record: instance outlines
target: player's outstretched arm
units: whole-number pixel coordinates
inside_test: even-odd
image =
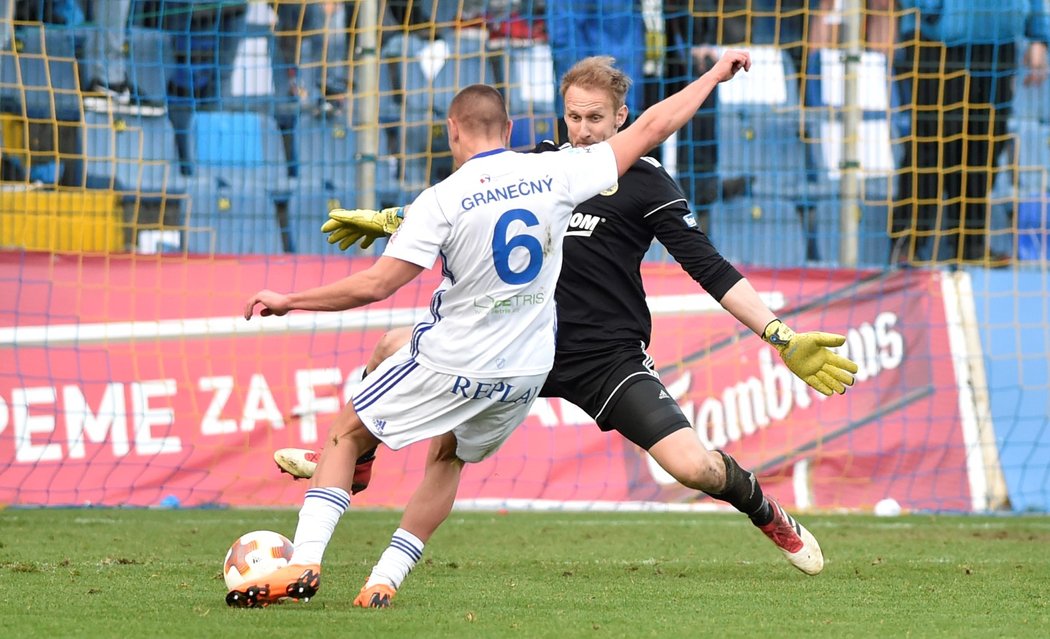
[[[339,208],[329,211],[329,218],[321,228],[322,232],[328,234],[327,242],[331,244],[338,243],[340,250],[346,250],[361,239],[361,249],[369,248],[376,239],[392,235],[400,227],[406,207],[391,207],[378,211],[367,209],[345,209]]]
[[[719,83],[732,79],[739,70],[749,70],[751,66],[750,54],[745,51],[728,50],[712,68],[681,90],[645,110],[636,122],[608,140],[616,157],[619,174],[623,175],[640,157],[664,141],[673,133],[689,122],[706,99]]]
[[[721,305],[739,321],[776,348],[790,370],[809,385],[824,395],[830,395],[834,392],[841,394],[855,381],[852,374],[858,371],[857,364],[827,348],[841,346],[846,338],[835,334],[814,332],[797,334],[778,320],[746,278],[740,280],[729,289],[720,301]]]
[[[384,256],[366,270],[353,274],[334,283],[305,290],[301,292],[283,294],[264,289],[249,298],[244,309],[244,318],[249,321],[254,314],[256,306],[261,305],[260,316],[281,316],[293,310],[322,311],[340,311],[358,307],[387,298],[404,285],[420,274],[424,268],[400,259]]]
[[[858,370],[858,364],[832,351],[828,347],[838,347],[845,343],[845,337],[837,334],[818,332],[795,333],[779,319],[773,319],[762,332],[763,339],[777,349],[783,361],[792,372],[817,391],[827,396],[837,393],[842,394],[854,383],[854,375]]]

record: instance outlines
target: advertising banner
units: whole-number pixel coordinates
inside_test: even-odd
[[[19,277],[0,281],[0,503],[34,505],[297,506],[307,485],[281,475],[271,460],[273,449],[289,446],[320,448],[334,413],[346,402],[375,343],[389,327],[409,325],[425,310],[440,275],[430,271],[385,302],[345,313],[294,313],[284,317],[243,319],[243,301],[260,287],[286,292],[332,281],[367,266],[371,260],[313,257],[221,259],[63,256],[0,253],[4,271]],[[677,398],[704,446],[726,450],[759,475],[765,489],[786,503],[819,509],[868,508],[883,497],[895,497],[906,509],[967,510],[971,505],[966,456],[939,273],[912,271],[889,274],[840,270],[750,270],[745,273],[764,299],[795,331],[820,330],[848,335],[842,352],[861,364],[856,386],[845,395],[825,398],[795,379],[772,349],[725,312],[675,265],[653,264],[644,273],[655,329],[649,350],[670,393]],[[615,433],[602,433],[582,411],[563,400],[540,398],[528,418],[496,455],[465,470],[458,498],[465,504],[517,507],[626,507],[714,503],[703,495],[680,486],[639,449]],[[396,452],[380,447],[371,487],[354,498],[354,505],[403,506],[422,476],[426,442]]]

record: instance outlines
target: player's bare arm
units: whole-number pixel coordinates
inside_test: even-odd
[[[748,51],[730,50],[724,53],[722,57],[710,70],[678,92],[645,110],[634,124],[608,139],[616,157],[618,171],[621,176],[641,157],[691,120],[699,108],[719,83],[732,79],[738,71],[751,69],[751,59]]]
[[[320,311],[340,311],[354,308],[385,299],[425,270],[417,265],[399,259],[383,256],[366,270],[351,275],[336,282],[294,293],[284,294],[265,289],[250,297],[245,306],[244,316],[247,321],[253,316],[257,305],[262,305],[260,316],[282,316],[293,310]]]
[[[734,316],[739,322],[761,336],[765,327],[777,317],[766,305],[746,278],[738,281],[725,293],[720,302],[724,309]]]

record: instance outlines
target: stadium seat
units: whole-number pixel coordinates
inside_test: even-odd
[[[891,106],[894,94],[892,84],[887,74],[887,59],[881,52],[866,51],[862,53],[857,73],[858,104],[862,110],[858,146],[861,174],[866,181],[865,190],[867,199],[885,199],[889,193],[887,177],[893,174],[898,161],[890,142],[894,137],[891,122]],[[833,182],[833,189],[837,191],[841,173],[843,126],[839,112],[844,103],[845,87],[845,67],[842,61],[843,51],[823,49],[811,54],[807,66],[807,79],[805,85],[805,104],[807,112],[807,127],[811,136],[820,140],[817,167],[822,177]]]
[[[802,203],[814,201],[828,195],[811,171],[811,151],[803,141],[803,123],[796,82],[791,79],[795,73],[788,56],[774,47],[757,47],[752,50],[753,62],[752,70],[719,87],[717,108],[718,170],[722,179],[746,175],[755,176],[750,190],[759,198],[795,199]]]
[[[1019,181],[1022,192],[1036,192],[1043,188],[1046,183],[1043,178],[1043,173],[1050,170],[1050,123],[1042,123],[1036,120],[1022,120],[1015,118],[1011,127],[1016,135],[1018,167],[1021,171]]]
[[[716,206],[711,221],[711,227],[708,234],[722,255],[735,264],[766,266],[799,266],[805,263],[805,239],[795,203],[787,200],[742,198]]]
[[[127,36],[128,56],[126,66],[130,81],[144,97],[163,103],[166,99],[167,87],[167,76],[174,61],[169,46],[170,37],[166,33],[154,29],[130,28]]]
[[[73,31],[50,25],[45,29],[43,25],[26,25],[18,27],[11,47],[0,52],[0,105],[4,111],[23,115],[33,119],[79,122],[82,118],[82,107],[75,55],[75,35]]]
[[[397,131],[399,152],[403,154],[402,183],[409,192],[417,192],[452,172],[444,124],[450,102],[457,91],[471,84],[493,80],[496,76],[487,59],[482,32],[477,29],[448,30],[444,39],[428,43],[417,37],[395,35],[385,39],[381,54],[389,81],[393,100],[380,100],[391,103],[381,106],[383,122],[399,122],[403,126]]]
[[[281,192],[235,188],[229,183],[217,178],[197,179],[188,193],[191,202],[187,220],[187,244],[189,252],[204,254],[283,254],[286,248],[282,242],[282,229],[275,212],[274,200],[285,195]]]
[[[544,116],[540,115],[535,116],[521,115],[512,117],[513,124],[510,141],[510,148],[517,150],[530,150],[539,142],[546,139],[553,140],[557,133],[557,121],[553,115]]]
[[[224,179],[229,182],[239,184],[261,184],[269,188],[287,188],[289,180],[298,176],[299,168],[298,130],[294,123],[281,115],[281,123],[272,115],[247,111],[202,111],[193,115],[192,124],[195,168],[203,174]],[[318,151],[306,145],[304,151],[312,155]]]
[[[506,48],[504,57],[494,57],[494,66],[498,85],[504,87],[508,110],[512,116],[527,114],[553,114],[556,107],[555,94],[558,89],[558,83],[553,72],[553,62],[549,45],[544,43],[521,46],[511,44]]]
[[[329,181],[341,185],[353,184],[357,150],[354,130],[342,122],[326,123],[319,120],[303,118],[299,123],[297,130],[299,165],[304,181],[317,182]]]
[[[27,145],[20,152],[34,151],[33,160],[26,169],[30,179],[39,179],[68,186],[83,186],[86,179],[83,157],[83,133],[80,129],[83,115],[75,57],[75,31],[59,27],[38,25],[25,25],[17,28],[6,49],[0,51],[0,110],[23,120],[27,125],[27,133],[22,141]],[[54,130],[41,131],[49,123],[53,123]],[[41,159],[49,154],[53,156],[48,159]]]
[[[888,265],[891,245],[887,229],[888,203],[881,204],[861,204],[858,224],[857,267],[883,267]],[[829,265],[840,265],[840,235],[842,208],[840,202],[824,202],[815,207],[813,225],[816,232],[812,234],[815,238],[822,263]]]

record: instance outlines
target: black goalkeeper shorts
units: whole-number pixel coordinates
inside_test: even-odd
[[[691,424],[658,377],[652,366],[652,360],[640,343],[634,346],[626,345],[606,350],[568,353],[558,352],[552,369],[540,394],[544,397],[557,397],[565,399],[580,407],[592,417],[603,431],[615,430],[640,447],[646,450],[671,433],[682,428],[691,428]]]

